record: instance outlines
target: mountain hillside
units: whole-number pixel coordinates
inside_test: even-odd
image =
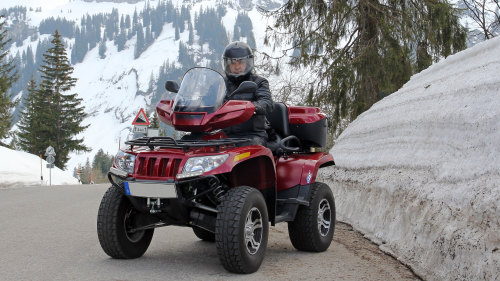
[[[132,137],[132,121],[142,107],[151,115],[156,104],[166,93],[164,83],[168,80],[180,81],[184,72],[194,66],[207,66],[220,70],[221,52],[227,43],[234,40],[241,40],[260,50],[267,50],[262,45],[266,22],[258,11],[258,7],[277,8],[281,2],[270,0],[240,1],[219,0],[117,1],[54,1],[47,5],[39,0],[21,0],[17,6],[11,7],[3,3],[0,7],[7,18],[12,44],[10,48],[21,76],[13,88],[16,98],[21,100],[26,93],[25,87],[31,76],[39,79],[38,69],[46,49],[50,47],[49,39],[56,29],[63,35],[74,69],[73,76],[79,80],[72,92],[76,92],[84,101],[85,111],[89,115],[84,122],[91,125],[84,133],[85,144],[93,149],[91,153],[72,155],[67,167],[72,170],[79,164],[84,164],[101,148],[106,152],[113,154],[118,150],[119,144]],[[15,111],[15,119],[19,118],[22,102]],[[167,133],[172,134],[171,128]]]

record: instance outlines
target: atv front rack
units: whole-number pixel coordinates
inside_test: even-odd
[[[237,144],[245,142],[250,141],[250,139],[244,138],[228,138],[213,140],[176,140],[170,137],[142,137],[128,141],[126,141],[125,144],[130,145],[132,150],[134,146],[147,146],[150,150],[154,150],[156,147],[163,148],[175,148],[187,150],[191,148],[208,147],[215,147],[217,152],[221,146],[234,146]]]

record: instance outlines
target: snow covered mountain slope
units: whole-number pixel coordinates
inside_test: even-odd
[[[339,219],[350,223],[380,245],[382,249],[391,253],[410,266],[426,280],[500,280],[500,149],[500,42],[500,38],[495,38],[449,57],[414,76],[402,89],[378,102],[369,110],[361,115],[344,131],[331,151],[338,166],[321,172],[321,177],[330,184],[334,191]]]
[[[184,32],[180,32],[179,39],[175,38],[176,34],[173,23],[164,23],[162,30],[150,45],[136,58],[135,53],[137,34],[127,39],[124,49],[119,51],[115,41],[107,40],[104,55],[99,54],[99,44],[88,51],[82,61],[75,64],[73,76],[79,80],[71,91],[77,93],[82,98],[85,111],[90,115],[83,123],[91,125],[83,134],[86,145],[92,148],[92,152],[79,154],[74,153],[70,154],[70,160],[67,164],[67,169],[71,171],[80,164],[84,165],[87,159],[91,161],[100,148],[113,155],[125,141],[132,137],[132,121],[141,108],[153,112],[156,101],[154,93],[165,89],[156,89],[156,83],[151,89],[151,80],[158,81],[160,69],[167,61],[179,68],[179,42],[189,42],[187,23]],[[160,1],[164,4],[167,0],[134,1],[117,3],[104,1],[92,2],[77,0],[62,0],[52,1],[47,6],[43,0],[21,0],[15,3],[0,2],[0,9],[18,5],[28,6],[27,21],[30,26],[36,27],[45,19],[58,17],[73,21],[78,27],[83,16],[112,13],[113,9],[117,9],[119,17],[130,15],[131,19],[136,11],[141,18],[141,13],[148,4],[153,10]],[[171,0],[174,6],[180,10],[182,6],[188,7],[193,25],[197,14],[209,8],[214,9],[220,5],[224,5],[225,13],[221,20],[228,34],[228,40],[232,40],[234,27],[238,14],[245,13],[251,19],[257,48],[262,51],[270,49],[262,45],[267,22],[257,10],[258,5],[270,8],[279,6],[280,1],[270,0],[241,1],[237,0],[205,0],[199,1]],[[38,40],[25,39],[21,47],[14,43],[10,50],[12,55],[26,51],[29,46],[36,53]],[[195,56],[208,51],[208,44],[197,44],[201,34],[195,34],[193,44],[188,46],[190,53]],[[74,38],[65,38],[68,46],[68,57],[76,43]],[[205,66],[211,62],[203,58],[194,65],[182,67]],[[39,35],[39,40],[48,39],[50,35]],[[103,37],[106,29],[102,27]]]

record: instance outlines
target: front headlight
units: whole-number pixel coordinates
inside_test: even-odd
[[[202,172],[207,172],[212,170],[220,166],[225,162],[229,155],[230,154],[225,154],[221,155],[196,157],[189,158],[184,165],[182,173],[189,173],[201,171]]]
[[[117,168],[130,174],[134,173],[135,158],[136,159],[135,155],[130,154],[119,151],[115,157],[115,163],[117,167]]]

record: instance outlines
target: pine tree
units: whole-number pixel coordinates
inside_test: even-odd
[[[237,25],[235,25],[233,31],[233,41],[239,41],[241,36],[240,31],[240,27]]]
[[[394,92],[407,82],[412,74],[429,66],[432,62],[465,48],[466,32],[459,22],[458,13],[446,0],[406,1],[384,1],[374,0],[340,1],[290,0],[281,8],[268,14],[275,17],[275,24],[266,35],[265,43],[274,42],[275,46],[291,44],[290,50],[298,49],[291,64],[298,68],[311,68],[318,79],[308,82],[315,85],[315,92],[310,105],[322,106],[333,118],[332,123],[336,135],[352,120],[384,96]]]
[[[77,79],[71,77],[74,68],[70,65],[60,34],[56,31],[51,41],[52,45],[44,55],[43,63],[40,67],[42,81],[36,91],[33,81],[27,90],[30,94],[26,102],[26,109],[22,117],[21,123],[23,127],[19,133],[20,145],[24,150],[38,155],[44,152],[49,145],[53,146],[56,152],[55,163],[57,167],[64,168],[69,159],[68,154],[73,151],[86,151],[90,150],[83,144],[83,138],[75,137],[89,126],[80,125],[86,116],[82,105],[82,99],[73,94],[68,93],[75,84]]]
[[[95,156],[93,161],[92,164],[92,178],[95,183],[103,183],[108,182],[107,178],[107,174],[113,162],[113,156],[110,155],[106,153],[104,153],[103,149],[99,149],[99,150]]]
[[[115,42],[117,45],[117,49],[119,52],[123,50],[124,50],[127,39],[126,33],[126,29],[121,29],[116,39],[115,38]]]
[[[16,104],[12,102],[9,94],[9,90],[14,83],[18,78],[17,72],[15,70],[15,65],[12,60],[7,58],[8,52],[9,51],[5,49],[10,40],[7,37],[7,32],[4,28],[5,21],[3,20],[3,16],[0,16],[0,139],[5,138],[11,126],[11,118],[12,120],[11,110]]]
[[[82,184],[90,184],[91,182],[92,168],[89,160],[87,157],[86,164],[81,169],[80,173],[80,177]]]
[[[175,40],[179,40],[180,38],[180,34],[179,27],[177,26],[175,26]]]
[[[42,120],[43,108],[41,108],[43,101],[37,99],[41,96],[36,94],[37,88],[33,77],[31,77],[27,87],[27,94],[24,100],[23,113],[20,120],[17,125],[18,127],[18,147],[23,150],[35,154],[39,153],[44,149],[40,147],[36,147],[36,144],[40,143],[40,130],[44,124],[42,124]]]
[[[103,59],[107,56],[105,54],[107,49],[106,44],[106,40],[107,39],[103,38],[100,43],[99,46],[99,50],[98,48],[100,58]]]
[[[151,122],[150,123],[149,128],[160,128],[160,123],[158,115],[156,111],[155,110],[150,118]]]
[[[194,35],[193,26],[190,20],[188,23],[188,44],[192,46],[194,43]]]
[[[141,24],[138,24],[137,29],[137,40],[134,52],[134,56],[136,59],[140,56],[144,49],[145,45],[145,40],[144,35],[143,28]]]

